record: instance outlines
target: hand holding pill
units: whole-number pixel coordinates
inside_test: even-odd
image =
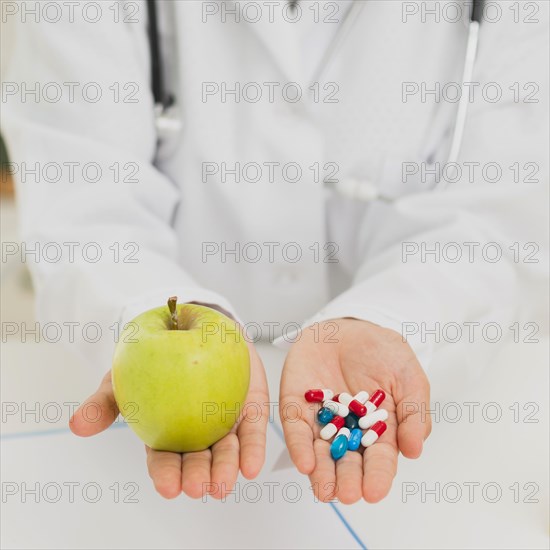
[[[426,377],[411,348],[398,333],[367,322],[353,319],[339,319],[330,321],[330,331],[336,323],[338,330],[334,338],[323,340],[323,323],[317,332],[304,330],[299,340],[293,344],[285,363],[281,384],[280,410],[286,441],[292,460],[300,472],[309,476],[315,496],[324,502],[337,497],[342,503],[352,503],[362,498],[370,502],[376,502],[387,496],[397,469],[398,452],[409,458],[417,458],[431,429],[429,415],[421,416],[420,411],[422,406],[429,408],[429,386]],[[301,417],[285,418],[284,412],[288,403],[301,404]],[[311,388],[321,390],[316,401],[307,402],[304,393]],[[343,418],[337,412],[347,413]]]

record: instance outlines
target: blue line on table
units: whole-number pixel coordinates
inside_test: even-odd
[[[334,502],[329,502],[329,504],[343,524],[362,550],[367,550],[367,548],[359,536],[351,526],[344,516],[341,511],[338,507]],[[284,442],[284,436],[281,428],[274,422],[270,421],[269,423],[281,440],[282,439]]]

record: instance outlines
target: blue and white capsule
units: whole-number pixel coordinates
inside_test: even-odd
[[[342,427],[338,432],[334,440],[331,445],[330,449],[331,455],[334,460],[338,460],[343,457],[348,449],[348,441],[350,437],[350,431],[347,427]]]

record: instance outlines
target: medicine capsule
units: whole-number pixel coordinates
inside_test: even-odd
[[[365,405],[354,399],[352,399],[352,400],[348,405],[349,410],[355,414],[356,416],[361,417],[365,416],[367,414],[367,410]]]
[[[331,455],[334,460],[338,460],[344,456],[348,448],[348,442],[350,435],[350,431],[347,427],[342,427],[339,431],[336,437],[332,443],[330,449]]]
[[[305,392],[304,396],[307,402],[321,402],[332,399],[333,395],[332,391],[328,389],[312,389]]]
[[[375,443],[380,436],[386,431],[387,427],[386,423],[382,421],[378,421],[364,434],[361,440],[361,444],[365,447],[368,447]]]
[[[388,411],[385,409],[378,409],[372,413],[360,418],[358,423],[360,428],[365,430],[371,428],[375,423],[379,421],[383,421],[387,420],[388,416]]]
[[[368,392],[363,390],[363,391],[358,392],[353,398],[363,404],[365,404],[367,401],[369,397],[369,393]]]
[[[349,414],[349,410],[347,406],[341,403],[332,400],[328,400],[323,403],[323,407],[328,408],[333,414],[338,416],[345,417]]]
[[[333,397],[333,400],[343,404],[347,406],[349,403],[353,398],[351,395],[345,392],[342,392]]]
[[[335,416],[330,422],[326,424],[320,432],[320,437],[325,440],[329,440],[336,434],[338,430],[344,427],[345,419],[339,416]]]
[[[339,394],[338,395],[338,402],[348,407],[349,411],[353,412],[356,416],[361,417],[367,414],[367,410],[364,404],[354,399],[350,394],[344,392]]]
[[[333,419],[334,415],[328,408],[324,407],[323,407],[318,411],[317,416],[318,422],[322,424],[326,424],[329,422]]]
[[[350,413],[349,415],[345,417],[345,426],[351,431],[359,427],[359,420],[355,415]]]
[[[350,439],[349,437],[348,444],[348,450],[352,451],[356,451],[359,447],[361,443],[362,436],[363,434],[361,429],[357,428],[352,430],[351,429]]]
[[[385,398],[385,393],[381,390],[376,390],[372,395],[369,400],[365,404],[366,410],[366,414],[369,414],[375,411],[384,400]]]

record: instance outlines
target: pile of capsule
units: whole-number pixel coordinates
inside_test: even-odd
[[[305,392],[305,400],[311,403],[322,403],[323,405],[317,413],[317,418],[320,424],[324,426],[320,433],[321,438],[328,441],[335,436],[330,448],[331,455],[334,460],[342,458],[348,450],[357,451],[361,445],[366,448],[374,444],[377,440],[386,430],[387,426],[384,421],[388,418],[388,410],[378,408],[385,398],[385,393],[378,388],[370,397],[367,391],[360,391],[355,397],[347,393],[334,394],[330,389],[312,389]]]

